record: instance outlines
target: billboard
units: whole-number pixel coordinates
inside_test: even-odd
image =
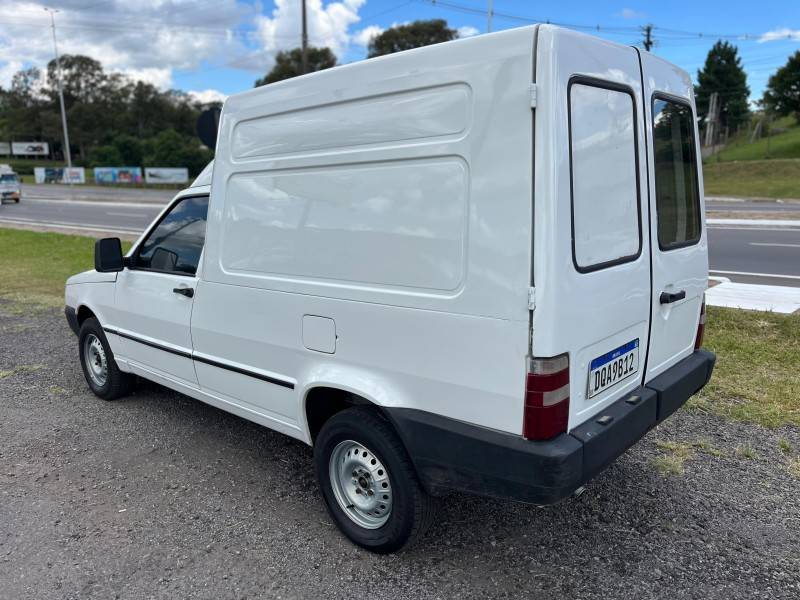
[[[11,144],[7,142],[0,142],[0,155],[2,155],[6,156],[11,154]]]
[[[95,167],[94,172],[95,182],[99,184],[109,184],[113,183],[132,184],[142,183],[142,171],[140,167]]]
[[[49,144],[45,142],[38,142],[32,141],[30,142],[12,142],[12,154],[18,156],[49,156]]]
[[[85,184],[85,169],[82,167],[74,167],[71,169],[63,167],[35,167],[34,170],[35,183],[62,183]]]
[[[149,184],[160,184],[187,183],[189,179],[188,168],[145,168],[145,181]]]

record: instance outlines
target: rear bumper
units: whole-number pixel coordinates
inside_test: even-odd
[[[551,504],[566,497],[598,474],[653,427],[673,413],[708,382],[714,367],[715,354],[701,349],[570,432],[544,442],[532,442],[515,435],[489,430],[418,410],[394,409],[388,411],[409,452],[424,486],[429,492],[439,495],[452,490],[540,504]],[[610,416],[611,420],[605,424],[597,423],[600,416]]]

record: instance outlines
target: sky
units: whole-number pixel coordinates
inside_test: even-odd
[[[252,87],[255,80],[271,69],[276,52],[301,45],[300,0],[69,0],[0,0],[0,86],[8,87],[15,71],[32,66],[44,68],[53,55],[53,43],[47,6],[59,10],[55,15],[60,53],[86,54],[102,62],[106,69],[151,82],[163,89],[180,89],[203,101],[212,101]],[[726,0],[641,2],[632,0],[558,0],[494,0],[493,30],[509,29],[537,22],[553,22],[628,45],[641,44],[643,25],[652,24],[655,46],[652,51],[687,70],[694,79],[713,43],[721,37],[738,46],[747,75],[753,101],[761,97],[769,76],[800,48],[800,0]],[[442,18],[463,37],[487,32],[487,0],[307,0],[309,41],[312,45],[329,46],[342,64],[364,59],[370,38],[391,26],[420,19]]]

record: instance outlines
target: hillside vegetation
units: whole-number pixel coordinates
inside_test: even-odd
[[[782,160],[760,160],[717,162],[703,164],[703,171],[706,195],[796,199],[800,198],[800,159],[786,159]]]
[[[705,160],[703,166],[706,195],[710,195],[796,199],[800,198],[800,126],[793,117],[786,117],[772,123],[772,136],[761,138],[751,143],[749,132],[745,132],[730,140],[725,149]]]
[[[744,132],[735,138],[731,139],[724,150],[707,159],[707,163],[734,161],[766,160],[777,159],[800,159],[800,127],[792,116],[775,121],[772,125],[773,133],[768,137],[762,137],[751,143],[749,132]],[[782,133],[774,133],[777,129]]]

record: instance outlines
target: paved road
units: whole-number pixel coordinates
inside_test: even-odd
[[[44,225],[49,228],[93,232],[99,231],[122,234],[130,236],[140,234],[160,211],[163,207],[163,203],[150,203],[146,204],[117,202],[46,200],[24,197],[19,204],[5,204],[0,207],[0,225],[3,221],[31,225]]]
[[[800,219],[800,203],[796,202],[747,201],[742,201],[730,199],[706,199],[706,211],[713,211],[740,212],[751,212],[782,213],[780,218],[796,218]],[[791,215],[785,213],[796,213]]]
[[[800,228],[789,230],[727,226],[709,226],[710,266],[712,271],[738,282],[778,285],[800,286]],[[48,223],[48,228],[84,231],[95,234],[98,230],[129,237],[137,235],[150,223],[173,193],[160,190],[122,190],[136,198],[140,194],[154,192],[150,198],[162,197],[160,202],[141,203],[117,201],[69,201],[50,199],[36,199],[32,194],[23,198],[21,204],[6,204],[0,207],[0,225],[4,221],[31,225]],[[50,193],[56,186],[35,186]],[[99,188],[99,192],[107,193],[115,190]],[[769,206],[780,206],[771,203],[756,203]]]
[[[164,204],[174,196],[177,190],[165,189],[133,188],[77,185],[73,186],[56,184],[23,184],[22,190],[23,199],[81,200],[90,201],[127,202]]]
[[[800,228],[792,230],[743,227],[727,227],[709,226],[709,262],[712,275],[721,275],[738,282],[800,287]]]

